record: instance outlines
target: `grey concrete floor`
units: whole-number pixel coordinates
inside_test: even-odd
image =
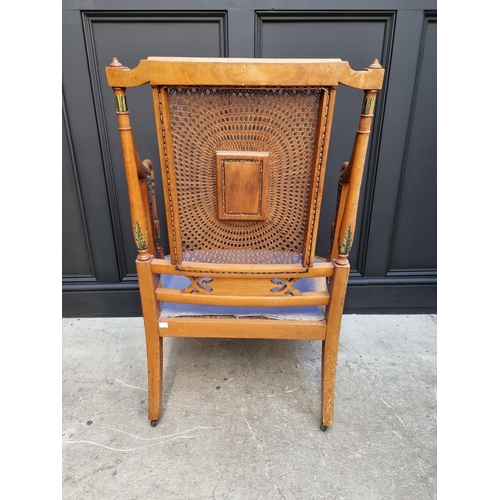
[[[145,344],[141,318],[63,319],[63,434],[62,489],[64,499],[128,500],[181,499],[363,499],[436,499],[436,315],[345,315],[343,322],[338,364],[334,426],[325,433],[320,431],[320,364],[321,342],[203,339],[165,339],[164,414],[156,429],[151,427],[147,416],[147,385]]]

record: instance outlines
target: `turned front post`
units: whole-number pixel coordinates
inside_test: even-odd
[[[355,232],[356,220],[358,206],[362,179],[368,145],[374,113],[376,99],[378,90],[365,90],[358,129],[356,135],[350,159],[348,164],[342,173],[341,180],[343,184],[349,184],[345,198],[345,203],[337,221],[339,227],[335,234],[335,238],[332,242],[332,247],[336,246],[336,248],[332,248],[331,253],[337,265],[342,266],[348,264],[347,258],[352,247]],[[370,67],[370,69],[377,69],[382,68],[376,60]]]
[[[150,260],[151,256],[148,250],[150,237],[149,235],[150,231],[148,220],[144,209],[138,173],[137,154],[133,132],[131,127],[125,88],[118,88],[114,87],[113,90],[115,98],[116,111],[122,146],[126,177],[129,194],[132,229],[134,239],[138,252],[137,260],[142,261]],[[114,59],[110,66],[115,67],[123,66]]]

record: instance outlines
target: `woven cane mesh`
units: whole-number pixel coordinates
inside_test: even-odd
[[[168,95],[179,211],[180,233],[183,256],[180,260],[199,262],[251,264],[288,264],[301,262],[304,244],[309,194],[319,108],[322,89],[257,89],[169,88]],[[216,151],[242,151],[269,152],[268,216],[266,220],[222,220],[218,219],[216,173]]]

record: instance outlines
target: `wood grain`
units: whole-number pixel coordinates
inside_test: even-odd
[[[163,339],[160,335],[158,320],[160,316],[160,310],[159,303],[155,300],[154,291],[157,288],[159,280],[157,276],[151,272],[151,261],[142,261],[136,260],[136,266],[139,283],[146,339],[148,375],[148,393],[149,403],[148,408],[150,420],[155,421],[159,420],[162,406],[163,382]]]
[[[320,292],[305,292],[298,296],[290,295],[273,295],[269,296],[265,295],[225,295],[205,294],[199,293],[195,294],[183,293],[182,290],[176,289],[157,287],[155,294],[155,300],[162,302],[171,302],[188,304],[253,307],[288,307],[311,306],[323,306],[328,304],[330,297],[328,291]]]
[[[304,321],[236,318],[216,318],[204,317],[200,318],[188,317],[177,318],[160,318],[160,335],[172,337],[246,338],[263,339],[284,339],[307,340],[321,340],[325,339],[326,325],[325,321]]]
[[[132,87],[149,83],[153,85],[206,85],[248,87],[253,86],[336,86],[340,84],[359,89],[378,89],[382,88],[384,69],[367,69],[360,71],[353,71],[348,62],[337,59],[273,59],[187,58],[165,57],[150,57],[141,61],[135,69],[126,69],[118,67],[107,67],[106,71],[109,85],[115,87]]]
[[[265,220],[267,216],[268,174],[269,152],[250,152],[236,151],[232,152],[216,151],[217,204],[219,220]]]

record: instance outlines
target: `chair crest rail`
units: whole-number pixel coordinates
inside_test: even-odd
[[[240,87],[251,86],[336,86],[340,84],[363,90],[376,90],[382,87],[384,72],[377,60],[366,69],[359,71],[352,70],[348,62],[338,59],[260,59],[246,58],[229,60],[208,58],[150,57],[141,61],[134,70],[123,66],[115,59],[111,65],[105,69],[110,87],[134,87],[149,83],[153,85],[223,85]]]

